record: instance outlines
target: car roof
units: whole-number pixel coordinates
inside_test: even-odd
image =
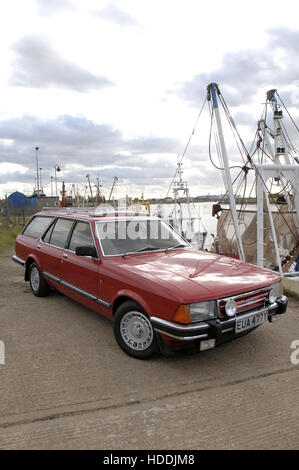
[[[139,218],[144,218],[152,220],[159,220],[160,218],[155,216],[151,216],[145,212],[123,211],[105,211],[99,210],[95,208],[90,207],[88,208],[45,208],[41,211],[35,214],[35,216],[42,216],[63,217],[72,218],[90,221],[113,220],[120,220]]]

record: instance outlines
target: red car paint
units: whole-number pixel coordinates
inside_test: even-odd
[[[101,217],[78,213],[56,211],[36,214],[36,216],[60,217],[86,221],[90,224],[99,258],[79,256],[67,249],[55,247],[43,242],[40,237],[34,238],[21,234],[16,238],[15,247],[16,255],[14,260],[28,267],[32,260],[36,263],[48,284],[75,300],[112,320],[115,312],[124,300],[132,299],[141,306],[149,317],[173,322],[174,315],[180,305],[227,298],[273,286],[282,280],[278,273],[231,258],[197,250],[180,248],[172,250],[129,254],[125,256],[104,256],[97,235],[95,224]],[[174,341],[172,336],[166,332],[170,344],[177,341],[182,345],[182,339],[178,338]],[[162,338],[166,338],[163,331],[159,330]],[[279,307],[273,312],[285,310]],[[24,276],[28,281],[28,270]],[[114,216],[107,220],[117,220]]]

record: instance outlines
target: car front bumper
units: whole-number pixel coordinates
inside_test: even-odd
[[[263,313],[267,313],[268,321],[272,321],[273,316],[282,314],[286,312],[288,300],[287,296],[281,296],[274,304],[261,309],[251,310],[235,317],[224,320],[219,318],[203,322],[185,325],[165,320],[154,316],[150,317],[153,327],[156,332],[177,340],[187,342],[208,339],[214,339],[218,342],[240,336],[245,332],[236,333],[236,322],[241,319],[245,320],[251,316]],[[255,328],[253,326],[249,331]]]

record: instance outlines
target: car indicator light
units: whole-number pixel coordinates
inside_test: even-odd
[[[176,311],[174,316],[173,319],[175,321],[179,323],[189,324],[191,322],[190,315],[190,310],[189,305],[180,305]]]

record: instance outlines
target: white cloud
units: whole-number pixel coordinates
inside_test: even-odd
[[[260,88],[264,87],[266,92],[268,88],[282,88],[289,85],[299,77],[299,51],[296,46],[299,40],[299,30],[291,30],[285,27],[271,28],[266,31],[269,37],[265,49],[242,49],[237,51],[224,53],[221,65],[216,69],[208,73],[201,73],[195,76],[193,79],[181,84],[178,90],[178,94],[193,105],[197,107],[202,98],[208,83],[214,82],[218,83],[222,93],[226,98],[227,103],[231,106],[239,106],[245,102],[250,103],[253,99]],[[284,62],[277,61],[277,54],[284,58]]]
[[[56,14],[60,12],[70,11],[75,9],[75,7],[70,0],[36,0],[37,6],[38,4],[39,14],[46,17]]]
[[[113,84],[107,77],[101,76],[97,76],[68,60],[53,50],[46,39],[41,36],[26,36],[16,43],[13,48],[16,55],[13,65],[13,71],[9,81],[9,85],[15,86],[37,88],[63,88],[80,92],[87,92],[94,89],[101,89]]]
[[[34,184],[34,147],[40,145],[44,178],[49,180],[54,162],[63,162],[68,184],[84,179],[86,168],[94,169],[93,177],[100,174],[108,187],[115,171],[120,179],[118,191],[135,191],[139,194],[143,184],[150,194],[157,192],[165,195],[177,161],[177,155],[182,153],[209,83],[217,81],[244,138],[250,142],[256,122],[260,116],[268,87],[278,89],[285,102],[292,105],[292,113],[296,116],[296,104],[293,99],[297,87],[290,85],[299,79],[298,45],[299,33],[294,2],[285,0],[283,9],[277,0],[272,0],[270,13],[267,5],[256,1],[245,4],[236,0],[216,1],[212,4],[190,0],[151,0],[101,0],[11,0],[0,5],[0,12],[3,24],[0,33],[1,74],[0,83],[0,162],[21,165],[28,170],[24,175],[16,171],[8,175],[13,184]],[[197,193],[197,180],[201,181],[205,191],[220,187],[220,176],[210,165],[207,152],[209,119],[207,112],[202,117],[185,159],[186,175]],[[0,188],[7,188],[1,178]],[[83,168],[75,168],[83,162]]]
[[[93,12],[93,15],[98,18],[110,21],[122,27],[134,26],[138,26],[138,22],[128,13],[115,4],[111,3],[101,10]]]

